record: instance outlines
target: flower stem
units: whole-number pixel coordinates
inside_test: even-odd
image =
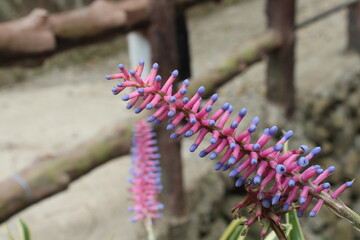
[[[145,226],[147,233],[148,240],[156,240],[156,239],[153,229],[152,219],[149,217],[148,216],[145,220]]]
[[[360,231],[360,216],[343,203],[340,199],[334,199],[327,193],[323,192],[320,194],[312,193],[318,198],[324,199],[323,200],[327,207],[339,217],[344,219],[348,221],[352,224],[354,228]]]

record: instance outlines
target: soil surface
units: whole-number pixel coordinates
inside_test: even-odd
[[[117,72],[117,64],[122,63],[128,66],[128,59],[125,51],[102,59],[81,65],[78,64],[64,68],[52,68],[39,75],[34,79],[26,79],[21,83],[11,87],[0,89],[0,157],[2,164],[0,175],[3,179],[26,166],[39,156],[46,154],[56,155],[68,150],[96,134],[105,127],[123,121],[133,121],[133,113],[125,110],[125,105],[119,98],[112,95],[110,90],[114,83],[103,80],[106,74]],[[114,160],[95,170],[72,184],[69,189],[23,211],[8,222],[10,229],[14,229],[14,223],[17,218],[23,218],[31,228],[34,240],[80,240],[119,239],[136,240],[136,234],[142,230],[139,224],[131,224],[128,220],[132,215],[126,211],[131,204],[127,199],[129,194],[126,190],[130,164],[128,155]],[[241,1],[235,5],[210,9],[206,14],[201,12],[199,8],[191,10],[189,21],[193,76],[198,76],[222,61],[233,49],[240,48],[263,32],[265,28],[264,1],[259,0]],[[296,76],[297,96],[299,105],[316,91],[323,91],[340,74],[348,67],[360,63],[357,55],[345,53],[346,37],[346,11],[343,10],[325,19],[298,31]],[[246,106],[249,110],[249,116],[262,115],[265,89],[265,63],[258,63],[244,74],[235,78],[220,90],[221,102],[229,101],[238,109]],[[189,155],[185,145],[184,171],[186,188],[190,189],[200,176],[207,173],[212,164],[208,161],[197,159],[196,154]],[[342,1],[336,0],[319,1],[301,0],[298,6],[298,22]],[[3,228],[0,239],[7,239]]]

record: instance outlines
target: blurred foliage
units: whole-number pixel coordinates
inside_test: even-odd
[[[8,228],[7,227],[8,237],[11,240],[31,240],[31,236],[30,231],[26,223],[21,219],[19,219],[17,223],[18,229],[18,235],[20,235],[20,237],[19,239],[15,238]]]
[[[244,240],[247,234],[247,227],[244,223],[248,220],[247,219],[242,217],[242,218],[232,220],[228,226],[225,230],[223,234],[220,239],[221,240]]]
[[[289,239],[292,240],[305,240],[301,226],[295,209],[293,209],[286,214],[286,222],[292,226],[292,228],[289,234]]]

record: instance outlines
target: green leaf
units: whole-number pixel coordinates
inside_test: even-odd
[[[296,213],[296,210],[290,210],[286,215],[286,221],[287,223],[292,225],[292,230],[290,231],[289,238],[292,240],[305,240],[300,223]]]
[[[271,231],[266,237],[265,240],[277,240],[279,239],[276,234],[275,231]],[[287,237],[291,240],[293,239],[289,238],[289,235],[293,227],[292,225],[287,223],[288,224],[284,224],[285,228],[286,228],[285,233]]]
[[[10,240],[15,240],[15,239],[11,233],[8,226],[6,224],[7,235],[9,239]]]
[[[29,229],[25,222],[21,219],[19,219],[18,222],[18,226],[19,230],[21,233],[21,240],[31,240],[31,237]]]
[[[238,219],[234,219],[228,226],[221,237],[220,240],[240,240],[245,239],[245,237],[247,232],[245,229],[248,227],[245,225],[239,225],[247,220],[245,219],[247,218],[242,218]],[[244,235],[245,233],[245,236],[241,236]]]

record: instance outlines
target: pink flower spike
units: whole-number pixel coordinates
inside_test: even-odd
[[[232,151],[232,149],[228,148],[225,153],[220,160],[215,166],[214,168],[215,170],[219,170],[226,162],[230,156]]]
[[[176,127],[181,121],[185,116],[186,115],[182,112],[180,112],[176,114],[171,122],[171,124],[174,126],[172,127]]]
[[[242,186],[245,182],[248,177],[253,173],[257,166],[255,165],[250,165],[246,170],[242,176],[243,177],[241,177],[235,182],[235,186],[238,187]]]
[[[212,120],[216,122],[225,111],[230,107],[230,104],[228,103],[224,103],[221,108],[216,111],[210,118],[210,120]]]
[[[319,167],[321,166],[316,165],[314,166],[313,166],[305,170],[301,175],[301,180],[305,182],[309,180],[311,178],[317,175],[317,174],[321,174],[323,171],[323,169]]]
[[[308,186],[304,186],[301,193],[299,197],[299,202],[301,205],[305,203],[308,196],[309,191],[309,187]]]
[[[279,129],[275,126],[274,126],[269,129],[268,128],[264,129],[262,136],[259,138],[257,142],[260,146],[261,149],[274,135],[277,131]]]
[[[139,60],[138,66],[134,68],[134,70],[137,74],[140,78],[141,77],[144,67],[144,63],[145,63],[142,59],[140,62]]]
[[[241,152],[241,150],[239,145],[236,145],[233,152],[232,153],[230,158],[229,159],[228,164],[233,165],[240,161],[246,154],[247,153]]]
[[[150,72],[148,76],[145,78],[144,83],[150,86],[152,86],[155,82],[155,78],[157,74],[158,68],[158,64],[156,63],[154,63]]]
[[[229,107],[221,117],[220,121],[216,124],[217,127],[222,129],[229,118],[233,110],[233,107],[230,105]]]
[[[138,108],[142,109],[142,110],[146,108],[147,104],[149,104],[154,97],[153,95],[147,95],[144,100],[139,106]]]
[[[298,159],[299,154],[295,154],[297,153],[290,155],[292,153],[287,152],[287,153],[284,153],[279,159],[279,163],[283,163],[285,165],[289,165],[294,162],[296,163],[297,157]],[[286,157],[288,156],[283,157],[284,155],[288,155],[286,154],[289,153],[290,156]]]
[[[287,166],[286,169],[287,172],[290,173],[294,170],[295,171],[293,172],[298,172],[296,171],[295,170],[298,166],[296,162],[293,162],[289,164],[286,164],[286,162],[283,164]]]
[[[135,81],[137,83],[141,86],[144,86],[144,83],[140,77],[137,73],[136,71],[132,70],[130,70],[129,73],[131,76]]]
[[[155,124],[159,124],[160,123],[166,119],[168,118],[168,113],[166,110],[164,113],[155,120],[154,121]]]
[[[315,205],[309,214],[310,217],[315,217],[317,215],[321,208],[324,202],[324,200],[322,199],[318,199],[317,203]]]
[[[167,130],[174,130],[170,138],[175,138],[180,136],[189,137],[197,134],[194,144],[190,146],[190,151],[195,151],[204,139],[207,133],[211,134],[210,145],[205,146],[199,154],[202,158],[209,154],[211,159],[221,158],[215,165],[215,169],[225,171],[233,166],[230,177],[237,177],[235,185],[239,186],[244,184],[247,192],[247,204],[252,206],[258,220],[274,219],[279,222],[279,205],[286,211],[298,207],[298,205],[291,206],[297,199],[301,204],[298,214],[301,216],[314,198],[323,198],[329,190],[330,184],[322,182],[334,171],[333,167],[323,170],[317,165],[310,167],[306,166],[320,151],[319,147],[315,148],[307,155],[307,146],[302,146],[298,149],[283,153],[283,146],[293,135],[293,131],[288,131],[275,146],[268,148],[267,145],[278,129],[276,126],[264,130],[263,134],[255,142],[252,136],[259,122],[259,118],[255,117],[245,131],[237,133],[239,125],[246,113],[246,109],[241,110],[237,116],[231,119],[232,107],[227,102],[219,109],[210,114],[219,95],[215,94],[201,106],[204,88],[200,87],[196,93],[188,98],[186,95],[189,81],[185,80],[177,92],[173,93],[175,77],[179,74],[175,70],[167,81],[161,82],[161,77],[156,75],[159,67],[155,64],[149,75],[142,81],[141,74],[144,62],[140,62],[138,66],[129,72],[121,65],[122,73],[108,78],[125,77],[125,81],[120,81],[112,91],[116,94],[128,87],[134,87],[136,90],[127,95],[123,96],[123,100],[129,100],[127,107],[137,106],[134,113],[139,113],[145,108],[150,109],[155,108],[154,114],[147,119],[156,123],[169,119]],[[149,196],[158,194],[162,188],[156,185],[160,176],[158,172],[160,168],[156,165],[160,154],[155,153],[154,142],[140,140],[135,143],[144,146],[141,153],[134,157],[132,161],[139,168],[131,170],[135,179],[130,181],[135,185],[129,190],[138,195],[146,192],[147,196],[132,198],[137,201],[133,209],[140,210],[142,206],[140,202],[146,204],[149,214],[158,215],[154,211],[158,209],[158,202]],[[331,197],[336,198],[347,188],[351,186],[353,182],[348,182],[332,193]],[[147,138],[152,136],[151,131],[143,131],[135,136],[138,137]],[[139,163],[137,159],[145,155],[156,161]],[[150,171],[144,181],[137,179],[144,176],[144,171]],[[315,216],[320,208],[313,209],[311,214]],[[240,215],[239,209],[235,209],[235,216]],[[255,210],[256,206],[260,207],[260,211]],[[236,207],[243,207],[246,205],[242,204]],[[139,214],[147,214],[145,211]]]
[[[193,105],[191,109],[192,112],[198,112],[198,110],[200,107],[202,100],[202,98],[199,98]]]
[[[297,215],[298,217],[302,217],[303,214],[310,204],[312,199],[312,197],[310,196],[308,196],[304,204],[302,205],[301,206],[298,210]]]
[[[164,206],[157,201],[157,196],[160,192],[162,188],[161,184],[160,173],[161,168],[158,165],[160,160],[155,160],[158,154],[154,154],[159,148],[153,145],[157,142],[153,140],[152,127],[144,120],[137,122],[134,129],[134,136],[132,140],[133,144],[132,151],[133,155],[132,162],[135,166],[130,171],[135,177],[129,181],[134,185],[128,190],[136,195],[131,198],[135,201],[135,206],[129,209],[132,211],[136,211],[138,214],[131,220],[134,221],[144,218],[152,218],[156,215],[158,210],[162,209]]]
[[[319,192],[326,190],[324,189],[329,189],[331,185],[329,184],[331,183],[325,183],[323,184],[322,184],[315,188],[314,191],[316,193],[321,193]]]
[[[128,109],[132,108],[136,103],[139,99],[139,97],[137,97],[132,99],[127,103],[126,108]]]
[[[279,144],[275,145],[275,146],[264,150],[260,152],[260,156],[266,158],[264,157],[268,157],[271,154],[277,152],[279,152],[283,150],[283,145]]]
[[[159,118],[160,116],[166,112],[167,112],[168,108],[167,110],[167,105],[166,107],[165,105],[161,107],[157,110],[155,112],[152,116],[155,118]]]
[[[172,138],[171,136],[174,134],[178,135],[176,136],[181,136],[185,134],[185,132],[187,132],[191,127],[192,129],[193,125],[194,124],[188,123],[186,124],[182,127],[180,128],[174,133],[170,135],[170,138]]]
[[[174,70],[170,76],[161,89],[161,92],[166,93],[168,90],[172,85],[176,79],[176,78],[178,75],[178,70]]]
[[[283,188],[282,187],[282,181],[283,175],[279,173],[276,173],[275,178],[276,186],[278,189],[282,191],[283,190],[285,189]]]
[[[313,181],[314,184],[317,185],[329,176],[334,172],[336,168],[334,166],[330,166]]]
[[[200,87],[199,87],[195,95],[185,104],[184,108],[187,109],[191,109],[194,104],[199,100],[204,93],[205,92],[205,88],[202,86]]]
[[[251,160],[251,158],[252,157],[248,156],[245,161],[241,163],[238,167],[231,171],[230,170],[229,176],[233,178],[235,177],[241,172],[250,166]],[[256,166],[255,164],[254,166]]]
[[[241,160],[246,154],[247,153],[241,152],[240,151],[240,147],[238,148],[236,147],[232,153],[230,158],[229,159],[228,164],[231,166],[241,161]]]
[[[247,112],[247,109],[246,108],[242,108],[241,110],[233,121],[233,122],[237,122],[237,124],[241,124],[240,123],[245,116]]]
[[[112,88],[112,93],[115,95],[119,94],[121,92],[126,88],[124,87],[116,87]]]
[[[315,147],[306,157],[309,161],[316,155],[320,153],[321,151],[321,147]]]
[[[266,176],[261,183],[260,188],[260,192],[262,192],[264,188],[265,188],[274,177],[276,173],[276,171],[274,170],[270,170],[267,174]]]
[[[199,112],[195,114],[196,118],[200,119],[202,118],[212,110],[212,105],[216,102],[218,98],[218,94],[213,94],[211,98],[210,99]]]
[[[189,85],[189,80],[187,79],[185,79],[182,84],[183,85],[179,88],[178,92],[173,96],[177,98],[175,99],[179,99],[184,96],[187,92],[187,88]]]
[[[236,145],[235,139],[233,137],[229,136],[227,138],[229,145],[230,148],[235,149]]]
[[[291,130],[287,132],[286,132],[282,138],[281,139],[277,144],[279,144],[284,145],[286,141],[287,142],[293,135],[293,131]]]
[[[350,188],[353,184],[353,182],[354,180],[350,181],[349,181],[340,186],[340,187],[331,194],[331,198],[335,199],[348,188]]]
[[[159,102],[161,98],[160,95],[155,95],[154,97],[149,104],[146,105],[147,110],[148,109],[151,109]]]
[[[281,163],[285,162],[285,165],[289,164],[289,162],[291,162],[295,161],[297,157],[301,154],[302,154],[308,150],[307,146],[303,145],[301,145],[299,149],[291,151],[287,151],[286,153],[282,154],[280,158],[278,160],[279,163]]]
[[[203,140],[205,136],[208,132],[207,129],[203,128],[201,129],[200,130],[200,131],[194,143],[193,144],[192,146],[191,144],[190,151],[190,152],[194,152]]]
[[[131,99],[142,95],[143,94],[137,91],[135,91],[131,93],[123,96],[122,99],[123,101],[127,101]]]
[[[241,142],[247,142],[246,139],[248,137],[254,132],[255,132],[256,128],[256,126],[250,125],[247,130],[244,131],[237,136],[235,138],[236,141]]]
[[[125,68],[123,64],[119,64],[118,66],[122,73],[123,73],[124,77],[124,79],[129,80],[131,79],[129,78],[131,78],[129,73],[126,68]]]
[[[266,161],[261,161],[259,167],[257,171],[257,175],[262,176],[264,175],[264,171],[265,173],[267,166],[268,168],[268,162]]]
[[[109,80],[116,79],[120,79],[124,77],[125,76],[121,73],[117,74],[106,75],[106,79]]]
[[[290,193],[290,194],[286,200],[285,205],[284,203],[283,209],[284,211],[288,211],[290,206],[291,206],[291,204],[295,198],[299,189],[299,187],[298,186],[294,186]]]
[[[202,127],[200,123],[198,122],[197,122],[194,124],[193,125],[190,130],[187,131],[184,135],[184,137],[189,137],[197,133]]]
[[[216,130],[214,130],[212,136],[211,140],[210,141],[211,144],[213,144],[217,141],[218,141],[220,134],[220,132]]]
[[[212,160],[216,158],[224,149],[227,145],[227,141],[226,139],[222,139],[221,141],[220,139],[220,143],[215,150],[215,151],[210,154],[210,159]],[[230,154],[232,152],[231,150]]]
[[[210,145],[204,150],[199,153],[200,158],[201,157],[204,157],[214,150],[221,142],[221,140],[219,140],[215,143]]]

